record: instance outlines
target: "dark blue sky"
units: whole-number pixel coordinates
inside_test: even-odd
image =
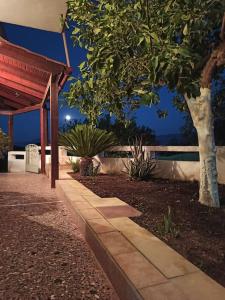
[[[65,57],[62,38],[60,34],[22,27],[9,24],[5,24],[4,26],[8,40],[40,54],[44,55],[59,61],[65,62]],[[161,101],[160,108],[169,110],[169,116],[165,119],[159,119],[155,111],[160,107],[153,107],[151,108],[143,107],[136,111],[135,116],[138,124],[148,126],[155,130],[156,135],[160,135],[178,133],[183,122],[183,115],[180,113],[172,106],[171,101],[172,95],[164,88],[161,93]],[[15,116],[15,127],[14,132],[15,142],[18,143],[25,142],[29,143],[39,138],[39,112],[31,112],[26,114]],[[85,58],[85,52],[78,48],[73,48],[69,34],[67,31],[67,38],[71,63],[73,69],[74,75],[77,75],[79,71],[78,66]],[[64,124],[65,116],[69,113],[73,119],[81,119],[82,117],[77,110],[66,107],[60,107],[60,125]],[[0,117],[0,127],[3,127],[3,131],[7,131],[7,117]],[[68,88],[68,84],[67,86],[64,88]]]

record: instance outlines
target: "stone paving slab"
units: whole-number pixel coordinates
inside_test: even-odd
[[[141,215],[141,212],[140,212],[134,208],[129,205],[121,205],[117,206],[100,207],[96,207],[99,212],[106,218],[108,219],[110,218],[127,217],[136,217]]]
[[[164,283],[168,281],[165,276],[164,276],[138,251],[122,254],[117,255],[114,257],[116,261],[129,278],[138,289],[158,284]]]
[[[122,300],[198,300],[202,299],[211,300],[220,300],[225,299],[225,289],[214,281],[171,248],[152,234],[128,218],[124,212],[129,206],[118,198],[109,198],[108,203],[116,204],[119,200],[120,205],[110,206],[105,205],[107,198],[102,199],[92,192],[90,193],[74,180],[68,180],[61,185],[61,181],[57,181],[57,189],[60,195],[69,193],[69,197],[65,197],[66,201],[72,202],[71,189],[65,187],[68,185],[74,189],[74,194],[81,196],[84,202],[93,207],[86,209],[80,209],[75,205],[73,205],[76,220],[80,227],[82,232],[107,274]],[[103,206],[97,206],[101,201],[105,201]],[[124,213],[117,214],[117,210]],[[141,213],[134,209],[137,213]]]
[[[178,289],[182,291],[185,295],[187,299],[196,300],[202,299],[207,300],[221,300],[225,299],[225,289],[220,285],[204,273],[199,270],[198,272],[184,276],[180,276],[172,279],[171,281],[175,286]]]
[[[90,202],[93,207],[109,207],[116,206],[129,206],[118,198],[105,198],[97,197],[93,196],[93,197],[84,196],[86,200],[87,199]]]
[[[139,289],[139,291],[142,296],[145,300],[191,300],[189,299],[193,300],[194,299],[187,296],[183,293],[183,291],[176,287],[173,283],[169,282],[166,282],[166,283],[149,287],[141,289]],[[197,299],[200,300],[200,299],[201,298]]]
[[[97,211],[93,208],[90,208],[86,209],[79,209],[79,210],[81,214],[86,220],[97,219],[102,218],[102,215]]]
[[[96,219],[88,220],[88,223],[92,229],[93,229],[95,233],[104,233],[108,232],[117,231],[108,221],[102,218],[103,219]]]
[[[120,231],[121,231],[126,238],[153,264],[168,278],[172,278],[178,276],[180,276],[198,271],[199,269],[192,264],[174,250],[148,231],[138,225],[128,218],[119,218],[115,219],[109,219],[108,221]]]
[[[76,208],[80,210],[85,209],[89,209],[93,207],[87,202],[85,201],[80,202],[76,201],[72,201],[71,204]]]
[[[115,256],[121,254],[125,254],[136,251],[135,247],[122,235],[118,232],[110,232],[108,233],[99,234],[98,236],[101,241],[106,248],[111,254],[113,256]]]

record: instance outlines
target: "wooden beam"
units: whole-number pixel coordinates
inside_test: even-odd
[[[40,98],[35,97],[31,95],[21,91],[16,91],[15,89],[8,86],[7,86],[0,84],[0,92],[3,91],[7,93],[8,94],[10,94],[18,98],[20,97],[26,101],[31,102],[33,104],[37,103],[36,104],[40,103]]]
[[[50,89],[52,78],[52,73],[49,78],[48,83],[43,96],[41,105],[43,106],[47,98],[50,93]]]
[[[1,78],[3,78],[10,81],[17,83],[24,86],[27,86],[41,93],[43,93],[45,89],[45,85],[42,81],[42,84],[38,83],[35,82],[31,80],[32,78],[32,76],[31,75],[29,79],[24,77],[27,77],[23,75],[22,76],[22,77],[19,76],[8,72],[6,71],[1,70],[1,66],[0,69],[0,74]]]
[[[35,105],[27,107],[13,111],[12,112],[13,115],[21,114],[24,113],[36,110],[39,110],[41,108],[41,104],[36,104],[38,105]]]
[[[51,187],[55,189],[55,181],[59,178],[59,174],[58,143],[58,80],[53,75],[50,88],[50,112],[51,132]]]
[[[69,76],[72,72],[72,68],[70,68],[72,67],[68,68],[67,72],[63,74],[62,75],[62,76],[59,82],[59,92],[62,90]]]
[[[11,107],[11,106],[6,105],[3,101],[2,99],[2,102],[0,98],[0,110],[9,111],[15,111],[16,109]]]
[[[32,53],[30,51],[23,49],[14,45],[9,45],[5,44],[5,45],[1,47],[1,54],[9,58],[14,59],[20,62],[21,63],[25,63],[29,65],[31,65],[36,68],[43,71],[55,74],[59,74],[65,70],[66,66],[62,64],[52,60],[46,58],[46,57]]]
[[[23,98],[20,98],[20,96],[16,97],[18,96],[9,93],[0,89],[0,96],[1,96],[7,99],[17,103],[21,104],[25,106],[30,106],[32,103],[32,101],[29,101]]]
[[[0,115],[3,115],[8,116],[13,115],[13,111],[4,110],[0,110]]]
[[[23,65],[19,66],[14,64],[12,66],[9,62],[8,64],[6,58],[2,55],[0,53],[0,74],[1,72],[5,73],[7,72],[8,73],[27,80],[34,82],[37,84],[44,85],[46,84],[46,78],[48,75],[48,73],[46,72],[44,73],[33,68],[28,69],[28,68]]]
[[[0,84],[1,84],[6,87],[9,87],[19,92],[23,92],[29,95],[33,96],[37,98],[42,99],[44,92],[45,91],[41,92],[37,91],[32,88],[28,87],[30,86],[25,86],[16,82],[11,81],[4,78],[0,77]]]
[[[41,149],[41,173],[44,174],[46,173],[46,147],[47,143],[46,138],[46,131],[47,115],[47,111],[45,107],[41,107],[40,110],[40,131]]]
[[[19,109],[24,108],[24,105],[20,104],[4,98],[2,98],[0,99],[2,103],[10,107],[15,109]]]
[[[13,138],[14,137],[13,132],[13,115],[9,115],[8,118],[8,135],[10,139],[10,150],[13,150],[14,143]]]

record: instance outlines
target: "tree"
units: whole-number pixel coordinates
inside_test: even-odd
[[[95,91],[93,88],[93,83],[91,84],[92,80],[88,81],[85,79],[79,78],[72,82],[70,88],[70,92],[65,94],[66,100],[67,98],[67,103],[70,107],[74,107],[79,109],[81,113],[85,115],[88,119],[88,120],[91,125],[95,125],[99,116],[101,115],[104,108],[104,106],[103,108],[104,103],[100,106],[97,100],[97,96]]]
[[[109,114],[99,119],[99,121],[97,127],[114,133],[117,137],[120,144],[121,145],[128,145],[137,137],[141,137],[144,145],[153,145],[155,142],[155,135],[152,129],[144,126],[138,126],[134,118],[125,123],[124,122],[119,120],[119,119],[114,120],[114,123],[111,119]]]
[[[90,79],[97,96],[96,103],[103,104],[110,111],[133,109],[142,104],[156,104],[159,100],[158,92],[163,84],[176,93],[175,104],[179,106],[181,102],[185,100],[188,106],[193,122],[198,134],[200,161],[200,184],[199,201],[209,206],[219,207],[219,201],[217,180],[216,157],[213,128],[213,118],[211,106],[211,84],[216,75],[220,73],[225,63],[225,1],[215,0],[151,0],[117,0],[113,1],[105,0],[84,1],[80,0],[68,0],[69,20],[77,23],[72,35],[73,41],[88,50],[87,60],[81,67],[82,79],[88,83]]]
[[[116,119],[112,120],[109,114],[107,114],[95,120],[95,127],[109,132],[113,132],[117,138],[120,145],[130,145],[128,144],[137,137],[142,137],[142,142],[143,140],[144,145],[153,145],[155,142],[155,136],[154,132],[151,128],[143,126],[138,126],[134,118],[129,119],[131,120],[123,121]],[[70,120],[69,122],[65,122],[61,128],[61,132],[65,133],[69,131],[73,128],[77,126],[77,125],[86,124],[92,125],[92,122],[90,121],[88,113],[86,112],[87,119],[81,120]]]
[[[212,106],[214,122],[215,142],[216,145],[220,146],[224,146],[225,144],[224,127],[225,129],[225,101],[224,103],[225,95],[225,81],[223,78],[217,82],[216,83],[212,97]],[[192,121],[190,113],[189,114],[188,108],[187,110],[184,117],[184,124],[181,129],[181,131],[183,138],[183,144],[188,145],[196,145],[198,144],[198,140],[197,133]]]

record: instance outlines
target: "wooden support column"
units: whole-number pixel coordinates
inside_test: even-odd
[[[52,77],[50,89],[50,113],[51,133],[51,187],[55,189],[55,181],[60,178],[59,177],[59,168],[58,147],[58,82],[57,78],[53,77]]]
[[[47,142],[46,138],[47,136],[46,132],[47,126],[46,127],[47,121],[47,111],[45,107],[43,105],[40,110],[40,131],[41,149],[41,173],[44,174],[46,173],[46,146]]]
[[[46,117],[45,130],[45,134],[46,146],[50,145],[49,144],[49,136],[48,121],[49,123],[48,118],[48,110],[46,107]]]
[[[9,115],[8,118],[8,135],[10,139],[10,150],[13,150],[14,145],[13,136],[13,115]]]
[[[66,38],[66,34],[64,30],[62,33],[62,34],[64,46],[65,53],[67,66],[70,66],[70,61],[68,47]]]

